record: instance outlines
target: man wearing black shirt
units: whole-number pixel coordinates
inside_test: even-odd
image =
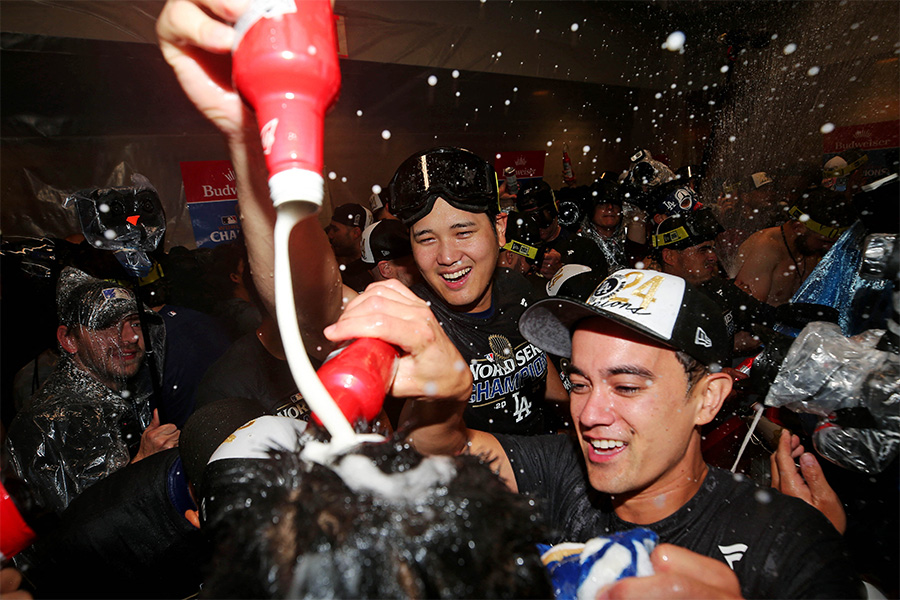
[[[629,581],[630,593],[647,596],[652,590],[635,586],[664,585],[667,597],[709,597],[713,595],[756,597],[860,597],[860,589],[836,530],[818,511],[804,503],[749,483],[705,464],[700,452],[700,427],[712,420],[731,390],[731,377],[718,368],[729,355],[729,339],[721,313],[713,301],[678,277],[654,271],[622,269],[604,280],[585,303],[556,296],[530,306],[519,321],[522,334],[546,352],[572,358],[567,373],[572,385],[570,406],[577,436],[554,435],[525,438],[469,430],[460,417],[467,386],[446,372],[453,359],[434,327],[427,323],[427,306],[403,289],[371,290],[383,299],[376,308],[360,301],[324,333],[335,342],[370,331],[370,321],[383,322],[384,340],[397,344],[401,339],[410,353],[402,358],[394,394],[418,399],[407,405],[407,414],[421,425],[410,438],[420,452],[441,454],[466,452],[489,457],[510,489],[535,495],[545,518],[557,531],[555,541],[584,542],[589,538],[641,526],[657,531],[663,544],[654,553],[655,579]]]

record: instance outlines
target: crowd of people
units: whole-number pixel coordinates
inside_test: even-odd
[[[309,360],[318,368],[337,347],[356,338],[381,338],[401,353],[382,413],[353,427],[385,436],[328,462],[306,451],[329,437],[313,419],[289,367],[275,312],[273,231],[275,220],[253,114],[215,74],[218,55],[231,49],[236,2],[168,0],[157,24],[160,46],[187,96],[225,135],[237,180],[243,239],[208,250],[158,249],[142,278],[128,277],[108,251],[62,240],[41,241],[53,251],[6,253],[3,277],[38,297],[28,313],[53,324],[16,378],[15,402],[4,401],[3,482],[37,539],[5,564],[3,585],[39,597],[554,597],[562,597],[536,544],[583,543],[641,528],[654,532],[649,576],[623,578],[603,590],[609,597],[850,598],[881,592],[897,597],[896,472],[880,487],[862,490],[862,472],[829,480],[830,466],[816,459],[809,419],[786,410],[766,412],[765,420],[777,433],[767,446],[753,446],[754,468],[729,472],[736,451],[708,451],[726,419],[750,416],[762,384],[740,366],[813,320],[836,320],[833,307],[795,301],[831,249],[859,220],[860,179],[836,161],[781,178],[772,165],[713,187],[711,174],[692,164],[675,170],[642,148],[589,185],[554,188],[540,180],[522,180],[513,194],[489,163],[466,148],[443,146],[417,151],[399,165],[384,165],[390,183],[368,201],[336,206],[326,229],[313,218],[300,221],[289,241],[297,317]],[[865,329],[885,329],[891,308],[870,306]],[[877,546],[887,567],[862,562],[861,538]],[[848,152],[843,166],[865,163]]]

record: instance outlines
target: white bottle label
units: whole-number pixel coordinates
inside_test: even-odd
[[[236,34],[232,50],[236,49],[240,43],[245,33],[259,20],[263,18],[272,18],[279,17],[285,14],[296,13],[297,9],[296,0],[252,0],[249,5],[247,11],[239,18],[234,27]]]

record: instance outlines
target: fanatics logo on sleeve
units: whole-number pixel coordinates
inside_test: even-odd
[[[718,546],[718,548],[722,553],[729,567],[734,571],[734,563],[740,561],[744,554],[748,548],[747,544],[740,543],[724,546]]]

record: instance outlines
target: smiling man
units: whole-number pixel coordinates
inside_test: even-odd
[[[179,431],[173,424],[160,424],[156,411],[151,411],[148,394],[135,382],[144,362],[146,346],[135,298],[131,291],[116,284],[94,278],[79,270],[70,267],[63,270],[57,287],[58,339],[61,356],[53,372],[24,409],[12,420],[7,438],[7,446],[16,472],[34,491],[43,505],[60,513],[84,489],[122,467],[177,444]],[[162,347],[164,332],[161,318],[148,309],[144,313],[155,347]]]
[[[821,514],[810,506],[706,464],[700,452],[701,428],[715,416],[732,387],[731,377],[719,369],[730,353],[729,340],[722,314],[715,303],[681,278],[650,270],[621,270],[606,278],[585,301],[554,296],[527,308],[518,324],[524,337],[546,352],[572,359],[567,372],[572,385],[570,407],[577,434],[537,436],[494,435],[465,427],[461,414],[466,385],[448,378],[446,365],[454,363],[431,326],[420,322],[429,309],[407,291],[394,288],[367,291],[326,334],[335,341],[357,337],[374,319],[383,324],[384,340],[401,344],[409,354],[402,358],[394,394],[416,398],[429,383],[435,388],[428,399],[409,402],[406,414],[421,426],[410,437],[416,448],[427,454],[471,453],[489,458],[510,489],[535,496],[547,522],[558,534],[551,542],[579,542],[640,526],[656,531],[665,549],[652,560],[666,592],[652,597],[812,597],[858,597],[860,592],[836,530]],[[673,570],[691,564],[675,586]],[[632,588],[636,597],[649,597],[651,589]],[[364,301],[369,293],[381,297],[377,305]]]
[[[565,394],[556,371],[543,352],[522,337],[516,325],[520,314],[536,299],[532,286],[519,274],[497,267],[499,250],[505,242],[505,220],[500,217],[496,173],[488,163],[473,153],[459,148],[439,147],[414,154],[400,165],[389,185],[391,212],[409,227],[414,260],[425,282],[411,286],[416,295],[429,302],[442,327],[465,359],[475,381],[464,416],[468,426],[479,430],[503,433],[535,434],[545,432],[543,402],[546,394],[552,399],[565,400]]]

